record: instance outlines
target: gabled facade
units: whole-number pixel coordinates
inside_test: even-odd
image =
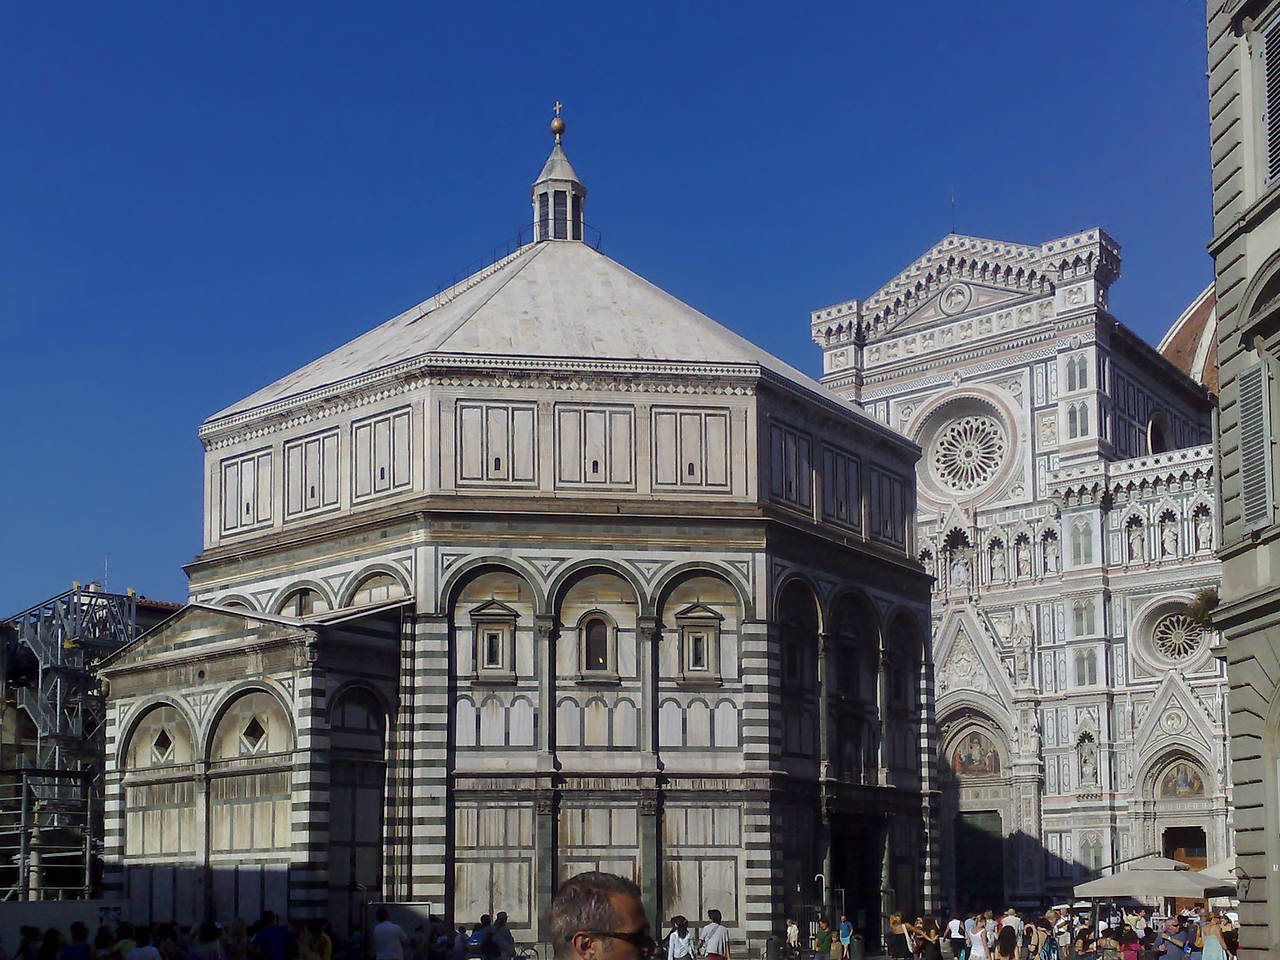
[[[384,716],[386,783],[378,851],[326,886],[304,854],[335,836],[335,804],[320,793],[337,772],[322,736],[349,674],[321,656],[304,668],[261,659],[268,680],[305,668],[279,702],[314,802],[294,796],[292,829],[261,855],[289,865],[285,891],[290,915],[334,914],[355,882],[382,899],[425,901],[462,923],[504,909],[520,941],[536,939],[554,887],[566,876],[595,867],[635,877],[654,916],[703,916],[714,906],[755,948],[789,913],[847,898],[874,944],[882,908],[931,903],[936,869],[932,780],[927,575],[914,557],[914,445],[803,375],[617,264],[580,240],[582,188],[558,144],[532,192],[538,241],[209,419],[199,431],[205,447],[204,553],[188,567],[194,604],[305,634],[341,614],[359,631],[365,611],[403,600],[395,663],[369,658],[364,682],[395,685]],[[134,719],[187,696],[229,697],[233,668],[166,674],[158,645],[112,667],[119,872],[114,877],[137,902],[166,902],[173,874],[146,870],[130,815]],[[236,665],[260,645],[229,626],[208,639]],[[206,747],[192,772],[173,772],[173,780],[200,784]],[[222,900],[208,894],[193,904],[227,916]]]
[[[1229,854],[1224,672],[1207,636],[1184,616],[1187,602],[1218,583],[1209,393],[1188,371],[1207,367],[1203,330],[1213,302],[1188,310],[1161,354],[1124,327],[1108,312],[1108,289],[1120,274],[1120,247],[1101,230],[1092,229],[1034,246],[949,234],[867,300],[851,300],[812,312],[811,333],[823,352],[824,383],[920,445],[916,549],[934,579],[932,615],[937,677],[937,767],[942,795],[942,884],[946,897],[965,907],[1062,898],[1089,872],[1148,851],[1210,861]],[[1184,771],[1196,787],[1160,788],[1172,771]],[[1002,857],[991,857],[992,840],[1001,841]]]

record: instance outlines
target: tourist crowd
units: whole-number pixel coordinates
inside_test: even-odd
[[[888,920],[886,951],[893,960],[1097,960],[1222,960],[1234,957],[1238,946],[1235,914],[1193,909],[1170,917],[1156,917],[1148,907],[1130,912],[1114,908],[1098,914],[1051,910],[1041,915],[1022,915],[1011,908],[998,915],[993,912],[953,913],[945,923],[925,915],[909,919],[896,912]],[[765,960],[852,960],[853,926],[842,914],[838,927],[821,918],[807,944],[803,944],[798,923],[789,919],[782,938],[775,937],[766,945]]]
[[[252,926],[237,918],[224,927],[211,921],[186,928],[175,924],[101,926],[92,935],[85,923],[73,922],[67,932],[22,926],[20,940],[12,954],[0,943],[0,960],[363,960],[513,960],[524,952],[516,944],[504,913],[482,916],[475,924],[449,927],[436,918],[407,932],[381,907],[367,936],[360,929],[343,939],[322,919],[281,924],[269,910]],[[998,915],[990,911],[952,914],[944,923],[933,917],[890,915],[884,952],[896,960],[1230,960],[1238,949],[1235,914],[1201,910],[1168,917],[1156,917],[1149,908],[1077,913],[1049,911],[1041,915],[1023,915],[1011,908]],[[821,917],[807,938],[794,918],[764,944],[761,960],[854,960],[864,952],[848,916],[841,915],[836,925]],[[708,922],[696,927],[684,916],[671,917],[669,931],[659,941],[647,940],[641,953],[671,960],[731,960],[748,952],[732,950],[732,934],[715,909],[708,911]]]

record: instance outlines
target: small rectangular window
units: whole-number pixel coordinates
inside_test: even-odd
[[[545,240],[550,236],[549,231],[549,195],[545,192],[538,195],[538,227],[537,240]]]
[[[502,632],[495,630],[487,630],[484,634],[483,665],[486,669],[499,669],[503,667],[502,648]]]
[[[571,227],[572,239],[578,240],[582,240],[582,199],[580,195],[574,194],[572,201],[572,223]]]
[[[699,631],[690,633],[689,662],[689,669],[694,670],[707,670],[707,651],[706,634]]]

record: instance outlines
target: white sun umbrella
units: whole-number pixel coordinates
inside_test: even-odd
[[[1207,887],[1211,884],[1216,888],[1219,884],[1191,870],[1188,864],[1160,856],[1148,856],[1135,861],[1117,873],[1075,886],[1074,895],[1078,897],[1104,898],[1175,897],[1194,899],[1205,898]]]
[[[1209,865],[1198,873],[1205,879],[1208,895],[1214,897],[1235,897],[1237,893],[1237,881],[1235,856],[1233,855]]]
[[[1237,878],[1235,870],[1236,864],[1235,856],[1233,855],[1207,866],[1199,872],[1205,876],[1234,885]]]

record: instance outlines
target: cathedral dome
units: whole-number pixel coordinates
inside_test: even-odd
[[[1190,377],[1214,394],[1218,393],[1217,332],[1216,301],[1215,287],[1212,283],[1202,291],[1175,322],[1161,340],[1157,348],[1162,355]]]

